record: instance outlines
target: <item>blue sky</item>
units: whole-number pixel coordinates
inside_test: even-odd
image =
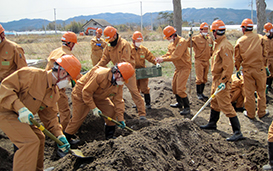
[[[26,18],[33,19],[41,18],[39,19],[46,19],[52,21],[54,20],[54,8],[56,8],[56,13],[57,19],[65,20],[71,18],[75,16],[86,15],[90,15],[108,12],[113,13],[120,12],[127,13],[131,13],[139,15],[141,14],[140,7],[142,3],[142,14],[149,12],[156,12],[169,10],[173,10],[172,0],[143,0],[139,1],[133,0],[6,0],[2,0],[1,4],[0,17],[0,22],[7,22]],[[181,0],[182,8],[206,8],[210,7],[217,8],[223,8],[246,9],[251,9],[251,0]],[[266,0],[267,5],[267,9],[273,10],[273,0]],[[256,8],[256,0],[253,0],[253,5],[254,11]]]

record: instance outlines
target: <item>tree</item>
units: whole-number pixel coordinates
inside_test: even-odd
[[[157,19],[158,19],[160,23],[158,24],[160,25],[164,27],[164,26],[169,25],[173,25],[173,13],[163,12],[159,12],[158,15]]]
[[[263,27],[266,22],[267,19],[266,14],[266,10],[265,12],[266,6],[265,0],[256,0],[257,16],[257,33],[262,34],[263,34]]]
[[[178,36],[179,35],[181,35],[182,27],[182,11],[181,4],[181,0],[173,0],[173,11],[174,25],[175,29],[176,28]]]

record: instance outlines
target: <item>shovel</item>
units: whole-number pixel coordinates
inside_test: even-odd
[[[113,122],[118,125],[122,125],[122,124],[115,120],[101,113],[98,114],[103,117],[112,122]],[[126,126],[125,127],[126,129],[132,132],[134,131],[134,130]]]
[[[64,145],[64,143],[57,138],[43,126],[37,122],[37,121],[32,118],[30,118],[30,121],[36,126],[45,134],[53,140],[58,144],[61,146],[62,145]],[[83,158],[85,159],[89,158],[93,158],[93,156],[84,156],[81,150],[75,149],[70,149],[69,152],[70,153],[75,156],[79,158]]]
[[[210,102],[214,97],[215,99],[216,94],[223,90],[224,89],[221,89],[217,88],[216,90],[207,101],[201,108],[200,110],[199,108],[199,110],[194,116],[191,120],[192,122],[201,112]]]

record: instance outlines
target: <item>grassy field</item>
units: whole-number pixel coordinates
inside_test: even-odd
[[[51,51],[61,46],[61,35],[24,35],[22,36],[7,36],[7,38],[19,44],[24,49],[26,58],[29,59],[47,59]],[[149,49],[156,57],[158,57],[166,53],[169,42],[163,39],[163,35],[161,30],[157,31],[151,32],[144,31],[143,34],[144,40],[143,45]],[[76,57],[81,61],[84,70],[89,70],[92,66],[90,57],[91,51],[90,41],[94,36],[78,36],[78,40],[79,44],[75,45],[73,52]],[[162,63],[163,71],[163,75],[169,77],[173,75],[174,69],[174,65],[170,62]],[[234,45],[236,41],[242,34],[240,31],[228,31],[227,36],[231,43]],[[120,33],[121,36],[131,43],[132,43],[131,38],[133,31],[124,32]],[[181,36],[187,39],[188,37],[188,32],[183,31]],[[147,66],[153,65],[147,62]],[[194,34],[198,34],[198,32],[194,32]],[[113,66],[110,63],[109,66]]]

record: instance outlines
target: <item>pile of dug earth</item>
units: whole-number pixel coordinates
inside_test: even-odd
[[[81,150],[86,156],[92,156],[95,158],[87,159],[78,158],[69,154],[63,158],[59,158],[56,154],[56,144],[48,138],[46,139],[45,152],[45,168],[55,166],[54,170],[73,171],[93,170],[108,171],[114,170],[127,171],[151,170],[190,171],[204,171],[208,170],[213,171],[223,170],[232,171],[236,170],[240,171],[247,170],[261,170],[262,166],[268,162],[267,151],[267,130],[272,120],[272,94],[270,94],[270,102],[268,107],[271,113],[270,116],[262,120],[257,119],[252,121],[244,117],[242,113],[237,113],[241,124],[242,132],[247,139],[236,142],[228,142],[224,139],[232,135],[232,129],[229,123],[229,119],[222,113],[217,125],[217,130],[200,130],[199,125],[206,124],[209,118],[210,108],[206,107],[204,111],[193,121],[190,120],[197,111],[201,108],[204,103],[196,98],[195,85],[194,81],[191,82],[192,86],[192,92],[189,96],[191,103],[191,115],[181,116],[178,109],[169,108],[170,103],[175,103],[175,97],[171,91],[171,79],[155,78],[151,78],[149,85],[151,89],[152,109],[147,110],[147,120],[143,121],[139,120],[136,110],[132,108],[133,104],[130,93],[126,87],[124,87],[124,99],[126,108],[125,118],[127,126],[136,131],[131,132],[117,128],[115,133],[116,139],[104,140],[104,120],[101,118],[96,118],[90,113],[76,135],[81,140],[80,145],[76,147]],[[0,131],[0,170],[11,170],[12,166],[13,149],[11,143],[4,133]],[[209,96],[210,92],[210,84],[207,83],[204,94]]]

